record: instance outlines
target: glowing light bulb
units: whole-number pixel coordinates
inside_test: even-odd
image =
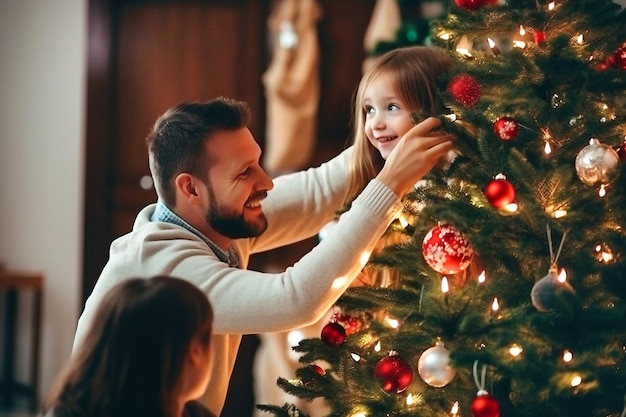
[[[486,279],[486,274],[484,269],[478,277],[478,282],[480,283],[484,283]]]
[[[600,187],[599,192],[599,197],[602,198],[606,195],[606,191],[605,186],[603,183]]]
[[[565,350],[563,354],[563,361],[567,363],[571,362],[573,358],[573,355],[571,351],[567,350]]]
[[[447,294],[449,290],[449,286],[448,282],[447,277],[444,276],[441,281],[441,289],[444,294]]]
[[[399,326],[399,321],[392,317],[388,316],[386,317],[385,318],[385,322],[391,327],[395,329],[397,329]]]
[[[351,356],[355,362],[359,362],[361,358],[361,356],[356,353],[352,352],[351,355]]]
[[[494,312],[498,311],[500,307],[499,308],[499,303],[497,297],[495,297],[492,303],[492,304],[491,308],[493,312]]]
[[[453,417],[455,417],[458,415],[459,411],[459,402],[457,401],[455,401],[452,407],[450,412]]]
[[[571,379],[570,383],[572,387],[575,387],[581,384],[582,383],[582,379],[581,376],[577,375]]]
[[[381,350],[381,345],[380,341],[378,341],[375,346],[374,349],[375,352],[380,352]]]
[[[551,154],[552,150],[552,149],[549,142],[546,139],[544,149],[544,153],[547,155]]]
[[[406,398],[406,404],[410,406],[411,405],[415,402],[413,397],[411,393],[409,393]]]
[[[558,219],[559,218],[565,217],[567,215],[567,211],[563,209],[556,209],[552,214],[553,217]]]
[[[518,205],[515,203],[509,203],[503,207],[503,210],[509,213],[516,213],[518,210]]]
[[[514,344],[510,347],[509,352],[512,355],[510,356],[516,357],[520,355],[523,351],[523,348],[520,346],[516,344]]]
[[[554,1],[548,4],[548,9],[549,11],[553,11],[555,9],[555,5],[556,6]]]
[[[405,228],[409,225],[409,223],[404,216],[400,216],[398,219],[402,227]]]
[[[576,38],[577,43],[580,45],[582,45],[584,42],[583,34],[579,34]]]
[[[567,277],[567,274],[565,270],[566,269],[562,269],[557,278],[559,282],[564,283],[566,281]]]
[[[491,50],[494,55],[497,56],[501,53],[499,49],[491,38],[487,38]]]

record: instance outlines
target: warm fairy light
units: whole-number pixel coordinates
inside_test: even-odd
[[[557,278],[559,282],[564,283],[567,279],[567,274],[565,270],[566,269],[562,269]]]
[[[462,56],[467,58],[471,58],[472,56],[471,52],[466,48],[456,48],[456,52],[460,54]]]
[[[581,384],[582,383],[582,379],[581,376],[577,375],[571,379],[570,384],[573,387],[575,387]]]
[[[546,139],[544,149],[544,153],[547,155],[551,154],[552,150],[550,143]]]
[[[391,327],[395,329],[397,329],[399,326],[399,321],[392,317],[388,316],[386,317],[385,318],[385,322]]]
[[[555,8],[555,2],[553,1],[548,4],[548,9],[549,11],[553,11]]]
[[[576,42],[580,45],[582,45],[584,43],[584,39],[583,34],[579,34],[576,38]]]
[[[374,351],[376,352],[380,352],[381,350],[381,344],[379,340],[374,347]]]
[[[523,352],[523,348],[520,345],[514,344],[509,348],[509,352],[513,357],[517,357]]]
[[[514,37],[513,42],[513,47],[522,48],[522,49],[526,47],[526,42],[522,38],[526,35],[526,31],[522,24],[521,26],[520,24],[518,33],[521,38],[518,38]]]
[[[563,209],[557,209],[552,213],[552,217],[557,218],[557,219],[560,218],[564,217],[567,215],[567,211]]]
[[[409,405],[409,406],[414,404],[415,402],[412,394],[410,393],[409,393],[406,398],[406,404]]]
[[[606,249],[600,244],[599,244],[595,247],[595,251],[598,253],[597,260],[601,262],[608,263],[612,261],[613,259],[613,255],[610,249]]]
[[[571,362],[573,358],[573,355],[571,351],[567,350],[565,350],[563,354],[563,361],[567,363]]]
[[[361,358],[361,356],[356,353],[352,352],[351,355],[351,356],[355,362],[359,362]]]
[[[464,35],[459,41],[456,46],[456,52],[462,56],[462,57],[470,59],[473,57],[471,51],[472,53],[473,45],[471,41],[470,41],[468,37]]]
[[[494,312],[498,311],[500,307],[499,304],[497,297],[495,297],[492,303],[492,304],[491,308],[493,312]]]
[[[484,269],[478,277],[478,282],[480,283],[484,283],[486,279],[486,271],[485,273]]]
[[[502,208],[503,210],[510,213],[514,213],[518,211],[518,205],[515,203],[509,203]]]
[[[524,27],[522,26],[524,25],[520,25],[519,29],[519,33],[522,37],[523,36],[526,34],[526,31]]]
[[[454,417],[458,416],[459,410],[459,402],[457,401],[455,401],[452,407],[450,413],[452,414],[450,415]]]
[[[600,198],[602,198],[606,195],[606,191],[605,186],[603,183],[600,187],[598,194]]]
[[[487,39],[491,50],[494,55],[496,56],[500,55],[500,51],[498,47],[497,47],[495,43],[492,39],[488,37]]]
[[[449,286],[448,282],[447,277],[443,276],[442,280],[441,281],[441,289],[444,294],[447,294],[449,290]]]
[[[447,32],[444,32],[440,33],[439,37],[444,40],[449,40],[451,38],[451,34]]]
[[[457,119],[457,117],[455,113],[450,113],[443,116],[445,117],[451,121],[451,122],[455,122]]]
[[[398,220],[403,228],[406,228],[409,224],[409,223],[404,216],[401,215],[398,219]]]

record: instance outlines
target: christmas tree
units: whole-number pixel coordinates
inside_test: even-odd
[[[625,416],[626,408],[626,168],[626,12],[611,0],[482,0],[455,0],[444,17],[431,23],[432,43],[448,51],[455,59],[454,71],[441,77],[441,99],[448,110],[441,117],[447,130],[457,134],[457,158],[447,167],[432,171],[407,198],[403,217],[386,232],[405,237],[371,258],[368,267],[399,272],[401,279],[392,285],[350,288],[337,304],[337,310],[318,338],[304,340],[293,349],[302,354],[298,375],[278,380],[280,388],[303,399],[326,398],[333,417],[433,416],[516,417]],[[260,406],[278,416],[304,415],[288,404]]]

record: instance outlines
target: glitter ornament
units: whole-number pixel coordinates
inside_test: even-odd
[[[464,270],[468,267],[473,257],[474,251],[468,237],[447,223],[433,228],[425,236],[422,247],[422,253],[428,265],[436,271],[442,274],[454,274]]]
[[[518,135],[519,127],[517,123],[514,118],[508,116],[504,116],[496,120],[494,124],[494,132],[498,138],[504,141],[514,140]]]
[[[626,43],[624,43],[618,49],[611,58],[610,62],[610,66],[614,68],[619,70],[626,71]]]
[[[362,325],[362,321],[357,317],[346,314],[339,312],[334,313],[331,320],[336,322],[340,324],[345,330],[347,336],[351,335],[357,332],[361,329]]]
[[[472,10],[477,10],[481,8],[486,5],[494,5],[498,3],[498,0],[455,0],[455,4],[460,7],[465,9]]]
[[[620,159],[618,153],[611,147],[600,143],[598,139],[592,138],[587,146],[584,147],[578,154],[575,161],[576,172],[581,181],[587,185],[606,185],[613,179],[618,170],[619,163]]]
[[[564,309],[568,310],[575,293],[571,285],[566,281],[559,281],[557,268],[554,264],[550,269],[547,275],[546,275],[535,283],[531,291],[531,300],[534,307],[541,312],[545,312]]]
[[[435,387],[442,387],[448,384],[456,376],[456,371],[450,364],[449,358],[450,352],[444,348],[442,342],[438,341],[436,345],[424,351],[420,357],[418,363],[418,372],[421,378],[429,385]]]
[[[383,358],[375,365],[374,372],[374,377],[378,379],[381,387],[385,392],[392,393],[400,393],[406,390],[412,381],[413,377],[413,372],[411,366],[402,358],[394,352],[391,352],[390,355]]]
[[[485,392],[479,392],[476,398],[472,401],[471,406],[471,412],[473,417],[500,417],[500,406],[496,399],[492,396]]]
[[[451,79],[447,87],[447,90],[458,103],[466,107],[470,107],[474,105],[479,101],[481,93],[480,85],[478,83],[470,74],[460,74]]]
[[[346,331],[342,325],[336,322],[328,322],[322,329],[321,334],[321,338],[323,342],[332,347],[336,348],[342,345],[345,341],[347,337]]]
[[[533,33],[533,36],[535,43],[539,45],[540,44],[546,41],[547,37],[546,38],[546,33],[543,31],[537,31]]]
[[[502,175],[498,175],[496,178],[488,183],[485,188],[484,193],[490,204],[495,208],[500,209],[514,202],[516,195],[515,189],[511,183]]]

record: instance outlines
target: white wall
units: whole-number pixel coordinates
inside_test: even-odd
[[[87,0],[0,0],[0,259],[7,267],[40,270],[45,274],[40,379],[40,393],[48,390],[52,380],[69,356],[80,303],[82,244],[83,168]],[[19,342],[17,377],[26,383],[28,376],[27,350],[29,346],[28,329],[31,297],[24,296],[19,312]]]

